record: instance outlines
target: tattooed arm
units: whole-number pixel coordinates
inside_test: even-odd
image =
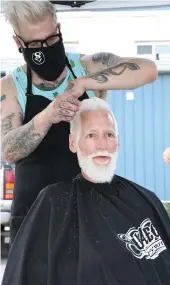
[[[61,121],[70,121],[74,115],[78,108],[79,103],[77,99],[81,94],[75,95],[72,91],[72,95],[67,91],[63,94],[59,96],[53,101],[48,105],[48,107],[34,117],[31,121],[24,125],[23,124],[23,116],[21,108],[18,102],[14,83],[8,78],[3,78],[2,82],[1,105],[1,131],[2,153],[3,160],[11,164],[15,163],[19,160],[29,155],[36,149],[43,139],[47,133],[49,129],[53,123],[58,123]]]
[[[27,156],[35,150],[42,140],[46,134],[51,124],[48,125],[43,122],[43,114],[39,115],[34,118],[28,123],[22,126],[23,120],[23,114],[20,106],[17,100],[16,96],[14,96],[15,92],[15,89],[10,79],[11,78],[5,78],[2,82],[1,107],[1,136],[2,152],[2,156],[3,160],[11,164],[15,163],[19,160]],[[14,93],[11,96],[11,91]]]
[[[81,62],[86,72],[87,76],[77,79],[77,86],[82,84],[83,88],[86,90],[110,90],[129,89],[133,89],[146,84],[152,82],[156,79],[157,75],[157,71],[156,66],[152,61],[146,59],[134,58],[122,58],[113,54],[109,53],[98,53],[91,56],[85,55],[81,56]]]

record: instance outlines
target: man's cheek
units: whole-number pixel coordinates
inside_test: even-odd
[[[85,142],[83,143],[82,141],[81,147],[81,151],[86,155],[88,155],[92,153],[94,148],[93,143],[91,142]]]

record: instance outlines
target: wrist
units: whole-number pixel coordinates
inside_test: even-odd
[[[85,91],[89,90],[89,85],[88,87],[89,83],[88,85],[89,81],[89,77],[88,76],[84,76],[80,78],[78,78],[79,82],[79,83]]]
[[[83,88],[85,91],[94,90],[101,90],[102,85],[100,82],[100,84],[96,81],[95,77],[93,78],[89,76],[86,76],[79,78],[80,82],[79,83]]]
[[[48,111],[46,107],[44,110],[37,115],[35,117],[35,121],[39,124],[45,127],[46,128],[50,128],[52,124],[50,120],[50,116],[48,115]]]
[[[88,86],[87,82],[88,84],[88,78],[85,76],[82,77],[80,77],[76,79],[73,81],[72,80],[73,87],[72,85],[71,89],[73,92],[77,92],[81,94],[82,94],[89,89],[88,88],[87,86]]]

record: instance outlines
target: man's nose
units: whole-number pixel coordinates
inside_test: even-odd
[[[102,137],[100,138],[98,138],[97,144],[97,148],[102,150],[106,150],[107,148],[107,142],[106,138]]]

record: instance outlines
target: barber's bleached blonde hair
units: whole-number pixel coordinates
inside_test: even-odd
[[[80,107],[76,115],[72,121],[70,123],[70,133],[74,135],[77,135],[78,129],[80,123],[81,117],[82,114],[88,111],[97,110],[101,109],[107,111],[112,117],[114,121],[116,133],[118,136],[118,129],[116,120],[111,108],[109,104],[105,101],[104,100],[97,97],[91,97],[93,98],[83,100],[81,103]]]
[[[54,5],[48,1],[9,1],[3,0],[2,5],[2,9],[4,13],[5,18],[11,25],[14,31],[17,33],[19,32],[19,26],[23,23],[37,23],[43,19],[48,13],[50,13],[55,17],[56,17],[56,13]]]

